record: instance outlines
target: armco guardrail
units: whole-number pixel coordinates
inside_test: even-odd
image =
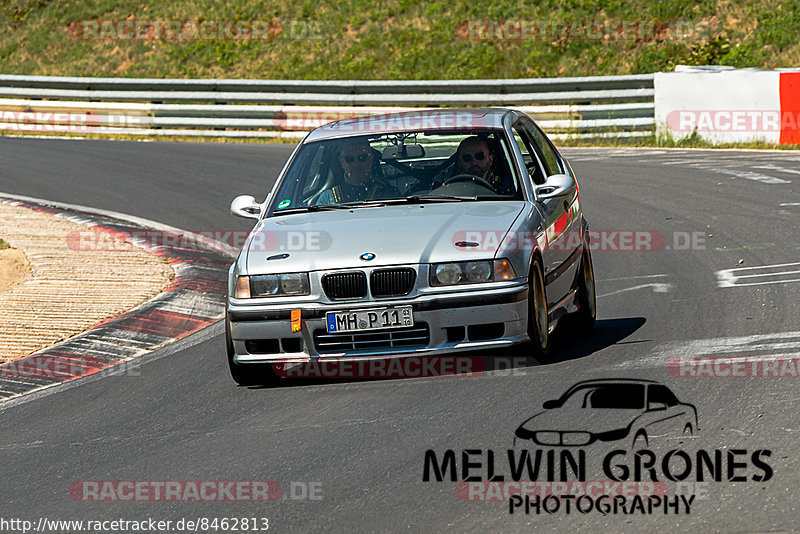
[[[653,74],[646,75],[509,80],[443,81],[329,81],[132,79],[0,75],[0,131],[7,133],[23,132],[119,134],[181,136],[253,137],[300,136],[317,126],[335,120],[362,115],[443,106],[502,106],[522,109],[530,114],[549,132],[559,137],[632,136],[651,135],[654,129],[654,103]]]

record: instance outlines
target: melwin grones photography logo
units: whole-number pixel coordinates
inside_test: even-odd
[[[598,513],[602,515],[689,515],[697,498],[702,499],[708,484],[731,482],[767,482],[775,475],[771,463],[772,451],[765,448],[750,449],[731,447],[703,449],[698,412],[695,405],[681,400],[670,388],[656,381],[627,378],[585,380],[570,387],[558,398],[544,401],[540,410],[516,426],[510,439],[512,447],[500,450],[482,448],[426,450],[423,459],[423,482],[454,482],[456,498],[469,502],[505,502],[510,514],[581,514]]]

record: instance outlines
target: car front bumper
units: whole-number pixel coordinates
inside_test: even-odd
[[[327,304],[314,303],[274,306],[227,303],[227,314],[236,363],[302,363],[317,360],[358,360],[407,355],[440,354],[471,350],[506,347],[527,340],[528,306],[528,284],[524,283],[483,291],[465,291],[446,294],[420,296],[413,298]],[[327,334],[325,313],[399,306],[412,305],[415,327],[346,334]],[[301,309],[301,328],[299,332],[291,332],[291,309]]]

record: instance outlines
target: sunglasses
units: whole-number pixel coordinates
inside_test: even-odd
[[[466,153],[461,155],[462,162],[468,163],[472,161],[473,157],[476,161],[480,161],[484,160],[486,156],[485,152],[481,151],[473,154]]]
[[[367,161],[371,155],[367,154],[359,154],[358,156],[348,155],[344,155],[343,157],[345,161],[349,164],[352,164],[357,158],[359,162],[363,163]]]

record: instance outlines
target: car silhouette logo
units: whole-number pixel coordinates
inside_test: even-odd
[[[364,261],[369,261],[373,260],[376,256],[375,254],[370,252],[366,252],[360,256],[360,259]]]
[[[515,431],[515,445],[534,444],[541,446],[574,447],[586,446],[596,442],[629,442],[634,448],[647,447],[653,435],[694,435],[698,430],[696,408],[692,404],[681,402],[665,385],[649,380],[621,379],[600,379],[581,382],[568,389],[560,398],[544,402],[543,410],[521,424]]]

